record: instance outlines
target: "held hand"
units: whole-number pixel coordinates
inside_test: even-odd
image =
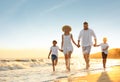
[[[98,45],[95,43],[94,46],[95,47]]]
[[[62,48],[60,51],[63,52]]]
[[[77,47],[79,48],[80,46],[78,43]]]

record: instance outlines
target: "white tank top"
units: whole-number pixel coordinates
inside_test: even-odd
[[[63,42],[63,47],[72,47],[71,38],[71,34],[67,35],[63,35],[63,39],[64,43]]]

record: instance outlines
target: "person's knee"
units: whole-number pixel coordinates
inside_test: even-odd
[[[106,60],[104,57],[103,60]]]
[[[103,59],[103,62],[107,61],[105,60],[107,59]]]
[[[87,54],[84,54],[84,58],[87,58],[88,57]]]
[[[69,57],[66,53],[65,58],[66,59],[70,58]]]
[[[84,54],[84,59],[86,59],[86,56]]]
[[[88,59],[89,58],[89,54],[87,54]]]
[[[59,60],[55,59],[55,63],[56,62]]]
[[[106,59],[103,60],[106,61]]]

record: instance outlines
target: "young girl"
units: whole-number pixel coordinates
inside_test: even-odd
[[[103,43],[102,43],[98,45],[95,46],[101,46],[102,55],[103,63],[103,67],[105,70],[106,66],[106,61],[108,53],[108,50],[109,46],[107,42],[107,38],[105,36],[103,39]]]
[[[62,40],[61,47],[65,56],[66,69],[69,71],[70,71],[70,61],[71,55],[73,51],[73,47],[71,41],[77,46],[77,45],[73,39],[73,37],[71,33],[70,35],[71,30],[72,30],[70,26],[66,25],[64,26],[63,26],[62,30],[64,33],[62,36]]]

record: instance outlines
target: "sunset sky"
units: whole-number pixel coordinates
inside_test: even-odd
[[[82,25],[83,22],[86,21],[89,23],[89,27],[93,29],[97,35],[98,43],[101,43],[104,36],[108,38],[108,42],[110,46],[110,48],[116,48],[120,47],[120,37],[119,39],[120,31],[120,0],[0,0],[0,57],[12,57],[10,56],[18,57],[21,55],[27,57],[25,56],[30,57],[34,55],[40,57],[47,56],[49,48],[50,48],[52,40],[54,40],[54,39],[58,41],[58,46],[60,46],[61,40],[61,36],[63,33],[61,29],[63,25],[70,25],[72,28],[72,33],[74,37],[75,41],[77,41],[80,30],[83,28]],[[79,55],[81,50],[76,47],[74,47],[74,54],[78,54]],[[92,53],[96,52],[100,50],[100,48],[92,48]],[[21,51],[18,56],[16,50],[21,50]],[[29,50],[31,50],[32,51],[30,53]],[[27,52],[26,54],[23,52]],[[21,54],[24,53],[24,55]]]

